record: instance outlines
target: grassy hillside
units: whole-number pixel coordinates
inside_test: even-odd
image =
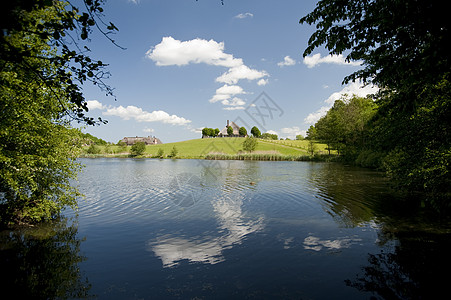
[[[163,157],[167,157],[171,152],[174,146],[177,150],[176,158],[203,158],[208,154],[222,154],[233,155],[241,153],[243,150],[242,144],[245,138],[210,138],[206,139],[196,139],[173,143],[169,143],[158,145],[147,145],[143,157],[157,157],[157,154],[160,149],[163,151]],[[304,140],[299,141],[285,140],[263,140],[259,139],[257,149],[252,153],[261,154],[277,154],[287,156],[303,156],[308,155],[308,141]],[[113,145],[108,146],[97,146],[100,153],[96,155],[102,156],[127,157],[130,151],[131,146],[121,147]],[[325,149],[326,145],[322,144],[316,144],[316,152],[321,153],[326,153]]]

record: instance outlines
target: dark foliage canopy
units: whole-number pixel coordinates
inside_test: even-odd
[[[104,90],[107,95],[113,95],[113,89],[103,82],[109,75],[105,69],[107,65],[101,61],[92,59],[89,55],[90,50],[86,45],[82,45],[89,37],[95,27],[115,44],[115,41],[111,39],[111,34],[119,29],[112,23],[107,24],[103,20],[103,8],[104,0],[90,0],[76,1],[81,7],[74,6],[70,1],[48,0],[17,0],[4,2],[0,11],[0,69],[12,64],[19,69],[24,69],[34,74],[38,82],[53,92],[64,90],[63,97],[67,98],[74,106],[65,108],[66,112],[74,119],[84,122],[89,125],[105,122],[100,119],[96,120],[85,115],[88,110],[87,103],[82,93],[81,85],[88,81]],[[19,32],[38,38],[58,50],[57,54],[50,56],[37,56],[33,43],[27,46],[11,44],[8,40],[8,36]],[[47,61],[55,68],[56,72],[49,74],[39,68],[40,64],[29,64],[29,57]],[[52,10],[56,17],[51,19],[43,19],[41,14],[33,14],[34,11]]]
[[[333,54],[348,53],[346,57],[348,61],[363,61],[364,68],[346,77],[345,82],[361,79],[365,81],[371,81],[383,88],[387,87],[398,90],[408,89],[413,92],[414,87],[419,86],[419,82],[434,83],[441,79],[441,74],[451,71],[451,61],[447,46],[451,44],[450,19],[442,1],[432,0],[321,0],[312,12],[300,19],[300,23],[316,24],[316,30],[309,39],[308,46],[304,52],[304,56],[311,54],[314,49],[323,45]]]
[[[344,82],[359,80],[376,84],[380,89],[380,93],[376,96],[377,112],[364,126],[359,138],[346,141],[346,146],[352,145],[353,154],[358,156],[357,160],[377,162],[398,185],[408,191],[421,191],[427,193],[429,202],[436,208],[451,208],[451,125],[449,116],[451,115],[451,61],[448,48],[451,43],[451,21],[442,1],[434,0],[320,0],[313,11],[301,19],[300,23],[316,24],[316,30],[310,37],[304,56],[311,54],[314,49],[324,45],[331,54],[345,54],[348,61],[362,61],[363,68],[344,78]],[[333,128],[327,118],[333,115],[333,110],[309,132],[325,133]]]

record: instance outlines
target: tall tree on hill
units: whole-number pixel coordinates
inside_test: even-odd
[[[254,125],[251,129],[251,133],[254,137],[259,138],[261,137],[261,133],[259,129],[255,126]]]
[[[239,130],[239,135],[241,136],[245,136],[247,135],[247,131],[245,127],[240,127]]]
[[[227,128],[227,132],[228,136],[233,136],[233,128],[234,127],[230,126]]]

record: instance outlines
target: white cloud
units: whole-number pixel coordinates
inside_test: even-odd
[[[139,122],[159,122],[176,125],[186,125],[192,121],[183,118],[175,115],[170,115],[166,112],[161,110],[149,112],[145,111],[141,108],[134,106],[128,106],[126,107],[121,106],[117,107],[108,107],[104,113],[104,115],[117,116],[125,120],[133,119]]]
[[[237,97],[233,97],[234,95],[245,94],[244,90],[240,86],[234,85],[225,85],[216,90],[216,94],[209,100],[212,104],[219,101],[225,106],[224,110],[233,110],[244,109],[243,105],[247,103],[242,99]]]
[[[315,112],[311,113],[304,119],[304,123],[309,124],[315,124],[322,116],[326,115],[327,111],[329,110],[331,106],[323,106]]]
[[[193,63],[197,64],[202,63],[210,65],[228,67],[230,68],[242,65],[243,63],[242,59],[235,58],[230,54],[224,53],[224,42],[219,43],[213,40],[196,39],[185,41],[176,40],[171,37],[163,37],[160,43],[146,52],[146,56],[155,62],[159,66],[169,66],[174,65],[181,66]]]
[[[279,133],[273,130],[269,130],[265,132],[267,133],[279,135],[277,134]]]
[[[331,105],[337,100],[343,97],[344,96],[349,96],[355,95],[359,97],[364,97],[368,95],[369,94],[375,94],[378,90],[377,86],[371,85],[367,85],[365,86],[357,82],[353,82],[344,87],[341,91],[331,94],[328,99],[325,100],[325,102]]]
[[[327,111],[332,107],[335,101],[343,97],[350,97],[354,95],[360,97],[364,97],[370,94],[374,94],[378,91],[378,87],[371,85],[363,86],[356,82],[354,82],[344,87],[341,91],[333,93],[324,101],[327,105],[323,106],[315,112],[311,113],[304,119],[304,123],[309,124],[315,124],[322,116],[326,115]]]
[[[234,18],[243,19],[249,17],[253,18],[251,17],[255,16],[251,13],[247,12],[245,13],[241,13],[235,16]]]
[[[116,107],[108,106],[108,107],[96,100],[88,100],[87,103],[89,110],[100,109],[98,110],[103,110],[103,115],[112,116],[117,116],[125,120],[133,119],[139,122],[159,122],[176,125],[186,125],[192,122],[184,118],[173,115],[169,115],[167,112],[159,110],[150,112],[145,111],[141,108],[134,106],[129,106],[125,107],[121,106]],[[142,131],[150,133],[154,130],[150,128],[146,128]]]
[[[263,86],[267,84],[268,84],[268,79],[262,79],[264,78],[260,79],[257,83],[257,85],[262,86]]]
[[[232,95],[243,94],[245,93],[243,89],[239,86],[235,85],[225,85],[216,90],[216,94]]]
[[[280,62],[277,64],[279,67],[288,66],[292,66],[296,64],[296,61],[289,56],[285,56],[284,59],[284,61]]]
[[[228,111],[237,110],[243,110],[246,108],[242,106],[232,106],[230,107],[224,107],[223,110],[230,110]]]
[[[239,80],[244,79],[253,80],[260,79],[264,77],[268,76],[268,73],[264,71],[260,71],[253,69],[250,68],[243,64],[238,66],[230,68],[228,71],[216,79],[217,82],[225,83],[230,84],[236,84]]]
[[[293,139],[297,136],[295,135],[302,135],[304,138],[306,135],[306,130],[302,130],[298,127],[297,126],[293,126],[293,127],[286,128],[282,128],[280,131],[284,134],[286,134],[287,137]]]
[[[303,62],[308,68],[312,68],[320,64],[325,63],[342,65],[359,66],[360,66],[362,62],[361,61],[357,61],[357,62],[353,61],[347,62],[342,54],[338,55],[332,55],[321,57],[321,54],[318,53],[311,56],[308,56],[304,57],[304,61]]]
[[[210,103],[214,103],[220,101],[223,105],[228,106],[241,106],[245,104],[245,101],[240,98],[234,97],[233,96],[241,94],[245,94],[244,90],[239,86],[235,85],[228,85],[226,84],[220,88],[216,89],[216,93],[209,101]]]
[[[88,100],[87,103],[88,109],[91,110],[99,109],[103,109],[105,108],[99,101],[95,100]]]
[[[223,101],[228,99],[232,96],[225,94],[216,94],[208,101],[211,103],[215,103],[219,101]]]
[[[268,80],[264,78],[270,75],[265,71],[261,71],[250,68],[244,64],[242,59],[236,58],[232,55],[224,52],[224,43],[212,40],[196,39],[185,41],[177,40],[171,37],[163,37],[161,42],[147,51],[146,57],[154,61],[159,66],[169,66],[173,65],[182,66],[190,64],[198,64],[203,63],[209,65],[224,67],[229,69],[220,76],[216,78],[216,82],[224,83],[224,86],[216,90],[216,94],[208,101],[211,103],[220,102],[224,105],[229,106],[240,106],[235,103],[244,103],[244,100],[233,100],[232,97],[239,94],[246,94],[242,88],[236,84],[241,80],[246,79],[250,81],[258,80],[257,84],[261,86],[267,84]]]
[[[191,128],[190,131],[196,133],[202,133],[202,130],[206,127],[201,127],[199,128]]]
[[[245,105],[245,101],[240,98],[236,97],[234,97],[234,98],[230,100],[228,99],[224,100],[221,102],[223,105],[232,106],[241,106]]]

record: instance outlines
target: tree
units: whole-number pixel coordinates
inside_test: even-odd
[[[92,135],[88,133],[82,133],[82,136],[84,140],[84,143],[88,144],[92,144],[93,143],[97,145],[101,145],[106,146],[108,143],[105,141]]]
[[[227,133],[229,137],[233,136],[233,130],[232,126],[229,126],[227,129]]]
[[[309,139],[311,140],[308,140],[307,152],[312,156],[313,156],[316,150],[317,149],[316,144],[313,140]]]
[[[160,158],[163,158],[164,152],[165,151],[161,148],[159,148],[157,152],[156,156]]]
[[[209,128],[206,127],[202,129],[202,136],[205,137],[216,137],[219,133],[220,132],[219,129],[215,128],[217,129]]]
[[[259,129],[256,126],[252,127],[251,132],[251,134],[254,136],[252,137],[259,138],[261,137],[261,133]]]
[[[205,137],[210,135],[209,128],[206,128],[206,127],[202,129],[202,137]]]
[[[299,134],[300,135],[296,135],[295,139],[298,140],[304,140],[304,137],[303,136]]]
[[[243,150],[251,152],[255,150],[258,144],[258,142],[256,138],[250,137],[246,137],[246,138],[243,142]]]
[[[175,145],[174,145],[169,155],[168,156],[172,158],[175,158],[177,156],[178,152],[178,150]]]
[[[76,160],[81,144],[81,132],[71,128],[67,116],[67,109],[74,107],[63,88],[64,84],[50,89],[36,77],[36,68],[50,78],[58,76],[59,69],[54,65],[55,50],[49,40],[35,34],[39,24],[30,24],[26,31],[10,30],[6,36],[4,30],[0,40],[0,112],[0,191],[2,195],[0,207],[0,220],[1,224],[18,223],[33,223],[54,218],[65,206],[76,207],[76,199],[80,194],[69,182],[76,177],[80,167]],[[37,10],[32,12],[21,12],[23,18],[32,18],[46,22],[56,17],[54,10]],[[8,45],[15,49],[26,49],[26,53],[17,53],[19,62],[11,59],[13,54],[4,49]]]
[[[80,166],[76,161],[82,140],[80,131],[70,128],[70,120],[76,120],[91,124],[98,124],[104,122],[85,116],[87,105],[81,91],[81,85],[90,81],[111,95],[112,90],[103,81],[107,74],[104,68],[106,65],[89,57],[89,49],[80,42],[86,41],[94,26],[108,36],[109,32],[116,30],[114,24],[106,25],[108,31],[102,31],[103,23],[98,24],[102,13],[102,0],[85,0],[83,7],[87,9],[82,13],[77,7],[62,1],[30,1],[10,1],[4,5],[0,11],[0,107],[1,114],[0,123],[0,219],[1,224],[22,223],[32,223],[55,218],[64,207],[77,208],[76,198],[81,194],[70,184],[80,170]]]
[[[140,141],[139,141],[135,143],[131,146],[131,150],[130,152],[131,156],[138,156],[143,155],[144,151],[145,153],[146,144],[144,142]]]
[[[278,140],[278,138],[277,134],[265,133],[264,132],[261,136],[262,140],[263,139]]]
[[[87,103],[83,95],[81,86],[86,82],[90,82],[99,87],[109,95],[113,95],[113,89],[104,83],[104,79],[108,77],[108,73],[105,69],[106,64],[99,60],[95,60],[88,56],[90,50],[84,42],[88,40],[93,28],[97,28],[102,34],[115,44],[111,36],[117,29],[113,22],[108,24],[103,19],[103,0],[83,0],[83,4],[79,8],[65,1],[25,0],[27,1],[10,1],[4,4],[0,13],[0,25],[2,29],[0,36],[0,60],[4,63],[11,64],[16,69],[27,70],[30,76],[29,80],[33,80],[47,88],[47,90],[60,100],[60,105],[64,107],[63,112],[72,118],[90,125],[102,123],[102,118],[97,120],[84,115],[88,110]],[[50,55],[41,55],[39,47],[39,41],[43,41],[54,50]],[[19,35],[29,43],[13,43],[11,37]],[[40,67],[41,63],[50,64],[55,72],[49,73]],[[33,58],[34,64],[29,60]]]
[[[307,131],[306,133],[307,133],[306,139],[309,140],[314,139],[312,140],[316,139],[316,129],[314,125],[311,125]]]
[[[324,44],[331,54],[340,54],[349,50],[346,59],[356,61],[362,60],[364,68],[351,74],[345,78],[345,82],[358,79],[369,80],[381,87],[406,92],[412,95],[422,90],[423,83],[435,83],[441,80],[443,74],[448,73],[451,68],[451,58],[448,52],[448,46],[451,42],[450,24],[447,12],[443,10],[441,1],[435,0],[410,0],[402,1],[380,0],[376,1],[358,0],[323,0],[318,2],[314,11],[300,19],[300,23],[317,24],[317,29],[310,37],[304,56],[311,54],[314,49]],[[414,99],[403,99],[408,102]]]
[[[315,125],[315,139],[320,140],[328,145],[329,154],[331,149],[337,149],[339,153],[345,154],[350,161],[356,158],[358,150],[365,146],[365,126],[373,117],[376,111],[376,105],[372,99],[353,96],[349,99],[343,98],[335,101],[332,107]]]
[[[450,79],[451,61],[448,48],[451,40],[450,27],[451,23],[439,0],[410,0],[402,1],[380,0],[376,1],[356,0],[321,0],[310,14],[300,19],[301,23],[316,24],[316,30],[310,37],[304,56],[311,54],[315,48],[325,45],[331,55],[347,53],[346,60],[362,61],[363,68],[345,77],[344,82],[359,80],[375,83],[380,89],[377,99],[378,108],[376,114],[366,125],[368,129],[362,132],[369,137],[365,146],[361,146],[359,158],[365,153],[377,154],[382,157],[380,167],[384,167],[398,185],[410,191],[422,191],[427,194],[428,202],[437,207],[450,206],[451,190],[450,177],[451,169],[451,125],[448,118],[451,113]],[[351,139],[358,137],[350,135]]]
[[[100,154],[101,152],[101,151],[100,147],[93,143],[93,144],[90,145],[86,151],[89,154]]]
[[[247,131],[245,127],[240,127],[239,130],[239,135],[241,136],[245,136],[247,135]]]
[[[112,154],[113,152],[111,148],[111,144],[109,143],[107,143],[104,147],[104,153],[108,154]]]
[[[117,146],[119,147],[119,151],[121,152],[125,152],[127,148],[127,144],[121,140],[119,142],[118,140]]]
[[[392,181],[405,190],[425,193],[427,197],[426,204],[430,204],[438,210],[448,211],[450,205],[451,185],[451,125],[449,116],[451,115],[451,84],[444,80],[436,85],[426,88],[421,95],[424,101],[413,114],[392,107],[388,107],[388,103],[383,103],[372,123],[368,134],[372,152],[377,154]],[[415,200],[420,197],[411,197]]]
[[[12,76],[9,86],[0,84],[0,109],[2,113],[0,125],[0,190],[3,194],[0,206],[0,221],[3,225],[13,223],[34,223],[53,218],[66,206],[76,208],[76,198],[81,195],[71,184],[71,180],[75,178],[81,166],[75,161],[81,147],[79,131],[70,128],[69,123],[59,117],[62,113],[61,108],[58,104],[61,100],[51,95],[38,84],[34,84],[23,80],[24,75],[20,70],[12,71],[3,69],[0,76],[5,77]],[[34,98],[29,98],[26,94],[33,90],[35,94]]]

